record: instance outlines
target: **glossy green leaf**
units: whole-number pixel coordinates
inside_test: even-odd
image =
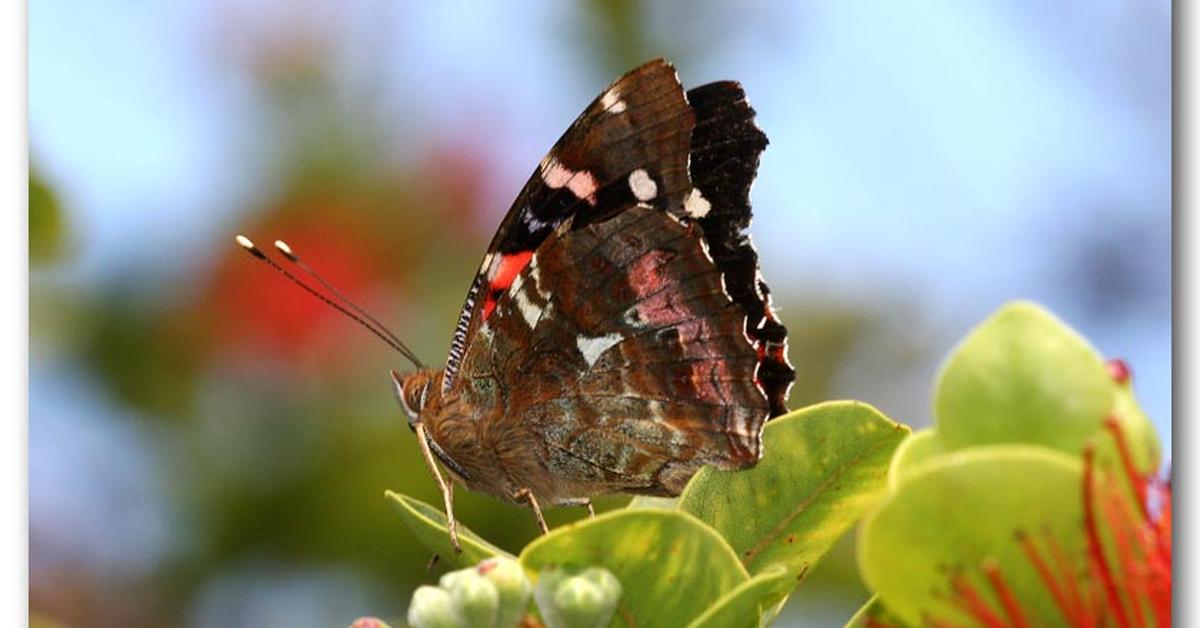
[[[1032,625],[1052,625],[1062,621],[1057,608],[1018,540],[1018,532],[1042,541],[1048,534],[1071,556],[1078,558],[1084,545],[1082,524],[1081,460],[1045,447],[1026,445],[979,446],[942,455],[913,469],[910,476],[895,487],[879,508],[864,520],[859,537],[859,565],[865,580],[889,609],[908,624],[925,625],[930,617],[954,622],[962,616],[952,598],[951,575],[959,572],[994,610],[1001,607],[982,570],[992,560]]]
[[[680,498],[680,509],[693,514],[720,532],[728,541],[750,573],[758,573],[774,564],[786,564],[793,581],[798,581],[832,545],[882,495],[891,453],[909,433],[908,428],[893,422],[867,404],[843,401],[818,404],[770,421],[764,429],[764,457],[755,468],[732,473],[705,467],[689,484]]]
[[[732,550],[719,534],[697,519],[683,512],[659,509],[626,509],[607,513],[558,528],[532,542],[522,552],[518,560],[534,578],[542,569],[576,566],[599,566],[611,571],[620,581],[623,592],[612,626],[635,625],[641,627],[685,625],[706,610],[709,604],[748,581],[749,577]]]
[[[1006,306],[974,329],[950,356],[942,370],[935,392],[934,411],[939,436],[950,450],[973,445],[1020,442],[1045,445],[1075,455],[1089,437],[1096,434],[1114,403],[1114,387],[1103,360],[1087,341],[1048,312],[1032,303],[1018,302]]]
[[[689,624],[690,628],[757,628],[766,605],[779,598],[781,592],[786,592],[792,588],[792,578],[786,565],[774,565],[761,571],[714,603],[698,617]]]
[[[447,563],[457,568],[464,568],[474,566],[481,560],[495,556],[514,557],[489,543],[464,526],[459,522],[457,528],[460,544],[463,550],[461,554],[454,551],[450,543],[446,517],[440,510],[417,499],[387,490],[386,497],[395,508],[409,528],[418,539]]]

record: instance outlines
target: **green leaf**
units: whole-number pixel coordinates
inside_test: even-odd
[[[1078,455],[1087,439],[1098,431],[1114,403],[1114,385],[1099,354],[1082,337],[1039,306],[1023,301],[1004,306],[970,333],[947,360],[936,387],[934,403],[935,420],[940,437],[949,449],[985,444],[1022,442],[1047,446]]]
[[[1080,558],[1084,545],[1082,522],[1082,467],[1079,459],[1048,448],[1029,445],[980,446],[942,455],[917,467],[863,523],[859,538],[859,566],[865,580],[891,612],[908,624],[925,625],[930,618],[957,623],[962,614],[953,597],[951,575],[960,573],[997,613],[1001,606],[982,570],[992,560],[1032,625],[1053,625],[1063,621],[1051,596],[1018,541],[1018,533],[1026,533],[1046,552],[1045,538],[1050,537],[1071,557]]]
[[[522,552],[518,560],[533,576],[545,568],[597,566],[610,570],[618,579],[624,591],[612,626],[635,625],[640,627],[685,625],[706,610],[708,604],[747,581],[749,577],[731,549],[718,533],[685,512],[658,509],[626,509],[607,513],[558,528],[530,543]]]
[[[755,468],[732,473],[705,467],[696,475],[681,495],[679,508],[697,516],[724,535],[750,573],[758,573],[775,564],[786,564],[793,583],[799,580],[831,546],[882,494],[891,453],[909,433],[908,428],[893,422],[867,404],[843,401],[815,405],[770,421],[764,429],[764,457]]]
[[[851,618],[846,624],[846,628],[871,628],[885,626],[900,628],[906,625],[887,610],[877,596],[871,597]]]
[[[446,517],[441,511],[426,503],[405,495],[387,491],[385,494],[416,538],[449,564],[458,568],[470,567],[487,558],[498,556],[513,558],[511,554],[507,553],[484,540],[459,522],[457,530],[462,551],[461,555],[455,551],[450,543]]]
[[[759,626],[762,613],[771,602],[792,588],[791,577],[786,566],[778,564],[765,569],[731,591],[712,605],[689,624],[689,628],[755,628]]]
[[[911,471],[947,452],[947,448],[940,438],[935,428],[929,428],[915,432],[902,442],[895,452],[891,461],[888,477],[889,489],[893,490],[902,480],[907,478]]]

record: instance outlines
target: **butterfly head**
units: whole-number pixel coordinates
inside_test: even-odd
[[[422,412],[430,405],[430,401],[440,392],[440,370],[429,369],[400,374],[393,370],[391,374],[395,394],[409,421],[410,427],[421,421]]]

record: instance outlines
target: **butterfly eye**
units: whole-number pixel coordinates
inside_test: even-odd
[[[428,387],[428,381],[418,386],[406,385],[405,379],[394,371],[391,372],[395,395],[408,418],[411,427],[420,421],[420,412],[424,408]]]
[[[400,399],[402,407],[407,415],[409,420],[410,426],[416,423],[420,420],[420,413],[421,407],[419,403],[415,404],[411,403],[407,395],[400,395],[399,399]]]

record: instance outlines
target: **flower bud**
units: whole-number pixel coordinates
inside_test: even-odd
[[[491,628],[496,625],[496,619],[499,602],[499,593],[492,582],[478,573],[476,568],[469,568],[445,574],[440,581],[441,588],[450,594],[467,626],[474,628]]]
[[[491,582],[495,587],[499,595],[499,605],[497,611],[495,624],[496,628],[512,628],[518,624],[526,611],[532,590],[532,586],[526,576],[522,567],[515,561],[507,558],[493,557],[481,561],[476,569],[478,573]]]
[[[561,569],[542,571],[535,592],[535,599],[548,628],[602,628],[608,625],[614,615],[621,593],[621,586],[616,577],[605,569],[593,567],[580,571],[569,571]]]
[[[350,626],[350,628],[390,628],[386,622],[374,617],[362,617],[355,620]]]
[[[440,588],[431,586],[421,586],[414,592],[407,615],[407,622],[415,628],[465,628],[467,625],[462,616],[454,599],[449,592]]]

